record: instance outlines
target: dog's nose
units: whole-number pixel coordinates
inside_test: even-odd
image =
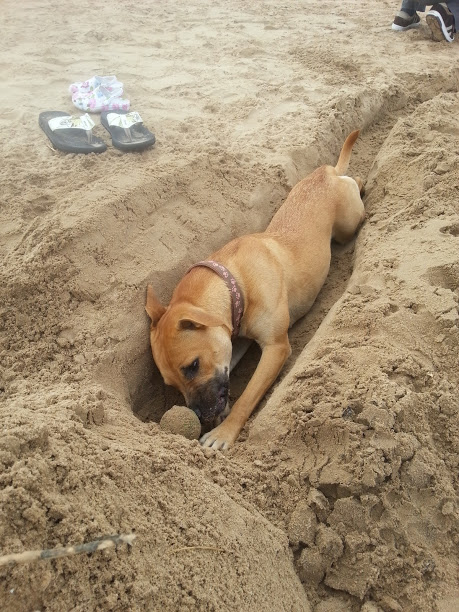
[[[194,411],[202,423],[207,423],[212,421],[222,413],[227,407],[229,391],[229,382],[226,378],[222,378],[219,374],[197,389],[193,396],[189,398],[188,407]]]

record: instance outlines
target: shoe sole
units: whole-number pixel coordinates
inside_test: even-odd
[[[416,22],[418,23],[414,23],[407,26],[402,26],[392,23],[392,30],[397,31],[405,31],[410,29],[417,28],[420,26],[420,22]]]
[[[447,30],[442,18],[440,14],[436,11],[430,11],[425,18],[430,30],[433,41],[441,42],[446,40],[448,42],[453,42],[454,36],[451,37]]]

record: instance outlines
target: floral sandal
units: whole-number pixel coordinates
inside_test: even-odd
[[[106,110],[129,110],[130,102],[128,99],[122,98],[123,92],[123,83],[119,82],[115,76],[95,76],[83,82],[77,82],[70,85],[69,90],[72,96],[72,101],[76,107],[83,111],[92,112],[100,112]]]

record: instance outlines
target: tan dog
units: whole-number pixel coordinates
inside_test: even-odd
[[[311,308],[328,274],[331,256],[330,242],[332,238],[341,243],[349,242],[366,216],[360,194],[363,187],[361,181],[345,176],[353,146],[360,132],[355,130],[347,138],[342,148],[336,167],[322,166],[297,184],[275,215],[264,233],[246,235],[233,240],[211,256],[210,263],[202,262],[188,272],[177,286],[167,309],[160,304],[149,285],[147,295],[146,310],[151,319],[150,337],[153,356],[166,384],[173,385],[183,393],[188,406],[196,412],[203,423],[214,421],[228,412],[229,373],[239,355],[232,357],[232,334],[237,324],[232,308],[231,296],[240,292],[245,300],[245,307],[240,325],[240,335],[256,341],[262,349],[260,361],[246,388],[225,419],[201,439],[202,445],[224,450],[234,442],[252,412],[276,378],[291,352],[288,336],[288,328]],[[208,267],[218,266],[220,274]]]

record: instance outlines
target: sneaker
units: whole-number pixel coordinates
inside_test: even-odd
[[[392,24],[392,29],[396,31],[405,31],[410,29],[419,27],[420,23],[420,18],[416,11],[412,17],[403,11],[399,11],[396,15]]]
[[[439,3],[440,4],[434,4],[426,16],[426,21],[431,32],[432,39],[436,41],[444,41],[453,42],[454,38],[454,34],[456,31],[454,17],[450,10]]]

